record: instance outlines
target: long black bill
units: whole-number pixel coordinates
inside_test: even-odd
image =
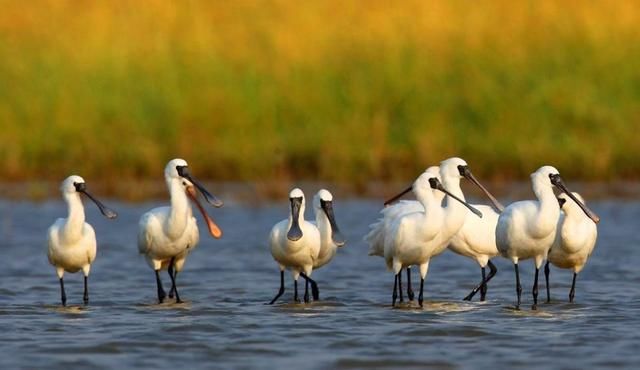
[[[500,213],[504,210],[504,206],[484,187],[475,177],[469,169],[468,166],[460,166],[460,171],[462,176],[474,183],[478,187],[479,187],[484,194],[485,194],[492,204],[496,211]]]
[[[599,216],[598,216],[592,211],[588,208],[580,201],[568,190],[559,174],[551,174],[549,176],[552,184],[562,191],[568,196],[582,209],[585,214],[597,224],[600,220]]]
[[[113,219],[117,217],[117,213],[106,206],[88,192],[87,192],[85,187],[83,186],[79,187],[77,183],[76,187],[77,191],[82,193],[84,194],[96,204],[101,212],[104,216],[110,219]]]
[[[325,213],[330,223],[332,231],[332,234],[331,234],[333,242],[339,247],[344,246],[346,240],[341,233],[336,223],[332,203],[332,201],[328,201],[320,200],[321,207]]]
[[[177,168],[179,176],[186,178],[195,185],[197,189],[201,192],[208,203],[217,208],[222,207],[224,203],[219,199],[213,195],[202,186],[190,173],[187,166],[181,166]]]
[[[302,238],[303,234],[298,221],[303,197],[298,197],[296,198],[290,198],[291,208],[292,223],[290,228],[287,234],[287,238],[292,241],[296,241]]]
[[[410,186],[398,194],[384,202],[384,206],[386,207],[395,202],[407,193],[411,191],[412,191],[413,187],[412,185]]]
[[[468,209],[479,217],[482,218],[483,215],[480,211],[463,200],[459,198],[445,189],[441,183],[437,178],[434,177],[429,179],[429,182],[432,188],[443,192],[447,195],[458,201],[467,207]]]

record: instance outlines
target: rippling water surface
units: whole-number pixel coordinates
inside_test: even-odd
[[[287,215],[286,202],[254,208],[228,202],[224,208],[212,212],[226,234],[218,241],[202,233],[201,244],[190,256],[178,282],[184,304],[156,304],[155,276],[138,253],[135,239],[139,215],[159,202],[132,205],[107,201],[121,216],[113,222],[102,218],[93,205],[88,203],[87,216],[98,234],[98,253],[90,278],[91,305],[82,307],[82,274],[64,275],[70,307],[60,308],[58,282],[53,268],[48,264],[45,252],[45,231],[55,218],[67,214],[63,203],[55,201],[39,203],[0,201],[0,245],[3,255],[0,272],[1,369],[143,368],[359,368],[363,367],[441,369],[476,368],[638,368],[640,364],[640,270],[640,203],[631,201],[594,201],[589,204],[601,217],[598,243],[592,259],[578,278],[576,304],[566,303],[572,275],[568,270],[552,270],[553,303],[540,305],[539,311],[530,311],[533,270],[531,260],[521,263],[524,311],[514,311],[514,276],[510,262],[496,258],[498,273],[489,288],[488,302],[464,302],[460,299],[480,280],[480,270],[475,263],[448,251],[432,261],[425,289],[427,303],[424,309],[406,306],[394,309],[390,307],[393,278],[380,258],[367,256],[367,246],[360,240],[379,211],[378,201],[336,200],[336,217],[349,241],[331,264],[313,272],[320,287],[321,301],[306,305],[292,303],[292,280],[286,275],[287,290],[278,305],[263,305],[276,294],[280,275],[265,243],[271,225]],[[165,285],[169,284],[167,273],[163,274]]]

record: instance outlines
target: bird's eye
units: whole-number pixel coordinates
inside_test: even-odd
[[[187,186],[187,183],[184,181],[182,182],[183,186]]]

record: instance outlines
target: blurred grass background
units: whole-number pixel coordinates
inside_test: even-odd
[[[125,178],[161,178],[164,164],[173,157],[187,158],[198,177],[219,180],[302,179],[362,183],[372,180],[412,179],[427,166],[453,155],[464,157],[478,177],[495,180],[528,179],[528,174],[544,163],[555,165],[565,177],[588,180],[637,179],[640,174],[640,3],[636,1],[301,1],[14,1],[0,0],[0,178],[4,181],[59,180],[72,173],[107,182]]]

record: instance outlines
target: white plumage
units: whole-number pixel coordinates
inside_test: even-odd
[[[468,164],[459,158],[451,158],[441,163],[439,175],[443,178],[443,185],[438,179],[438,173],[435,168],[425,172],[414,182],[413,186],[399,195],[413,190],[418,200],[423,206],[425,210],[403,214],[393,219],[388,229],[384,233],[384,257],[388,268],[393,270],[395,276],[392,302],[393,306],[397,297],[397,289],[402,289],[399,283],[399,276],[401,269],[413,265],[419,266],[421,279],[420,293],[418,300],[421,307],[423,303],[423,296],[424,280],[428,271],[430,259],[442,253],[446,248],[449,240],[462,225],[466,216],[465,205],[481,217],[480,213],[464,202],[464,196],[460,188],[460,179],[464,174]],[[447,193],[447,204],[444,208],[434,196],[432,188]]]
[[[518,260],[534,258],[536,269],[532,293],[534,301],[531,309],[537,309],[538,281],[539,269],[547,257],[548,252],[555,238],[560,211],[557,200],[553,191],[554,186],[568,195],[589,217],[598,222],[598,218],[570,193],[562,181],[557,169],[550,166],[543,166],[531,174],[532,188],[538,200],[520,201],[511,204],[500,214],[496,228],[496,241],[499,252],[504,257],[509,259],[513,262],[516,276],[516,289],[517,297],[516,310],[520,307],[522,289],[520,283],[518,268]]]
[[[455,253],[472,259],[478,263],[481,268],[482,280],[463,300],[471,300],[479,290],[481,294],[480,301],[486,300],[487,284],[493,277],[496,273],[498,268],[489,260],[499,254],[495,240],[495,230],[499,214],[493,207],[485,205],[471,204],[483,214],[482,218],[468,216],[465,220],[464,224],[452,238],[449,244],[449,249]],[[487,277],[485,268],[486,269],[487,264],[491,270]],[[497,209],[502,209],[501,205],[497,205]]]
[[[82,269],[84,276],[84,291],[83,300],[86,305],[89,301],[87,280],[90,272],[91,264],[95,261],[97,245],[95,233],[93,227],[85,221],[85,215],[80,193],[83,193],[96,203],[103,215],[111,219],[117,217],[116,213],[106,207],[87,192],[85,182],[82,177],[73,175],[62,181],[61,191],[68,207],[68,218],[58,218],[48,229],[48,248],[47,253],[49,262],[54,266],[60,283],[62,304],[66,306],[66,297],[63,278],[65,272],[74,273]]]
[[[171,205],[152,209],[143,215],[139,221],[138,244],[139,252],[144,255],[149,266],[155,271],[159,302],[162,303],[166,296],[158,272],[163,269],[168,269],[172,284],[169,296],[172,297],[175,292],[176,302],[181,302],[175,283],[177,273],[182,271],[187,255],[196,247],[199,241],[199,233],[196,219],[193,215],[189,199],[196,203],[206,222],[210,233],[216,238],[221,237],[221,231],[204,210],[197,198],[196,188],[200,191],[208,202],[217,207],[222,206],[222,202],[212,195],[189,174],[187,162],[182,159],[174,159],[167,164],[164,171],[165,179],[171,198]]]
[[[329,263],[334,257],[338,248],[345,246],[345,240],[338,228],[333,209],[333,196],[327,189],[322,189],[313,197],[313,208],[315,215],[315,223],[320,233],[321,243],[319,254],[312,268],[317,269]]]
[[[305,205],[305,199],[303,191],[295,187],[289,194],[290,211],[288,218],[281,221],[274,225],[270,233],[269,242],[272,256],[279,266],[280,272],[280,288],[278,293],[269,304],[273,304],[284,292],[284,269],[289,268],[292,273],[294,281],[294,300],[297,300],[297,280],[301,274],[306,281],[304,301],[309,302],[308,286],[311,282],[313,298],[317,300],[319,296],[317,285],[310,277],[319,255],[321,246],[320,232],[317,226],[304,219]]]
[[[569,197],[565,194],[559,194],[558,199],[561,207],[563,211],[560,215],[557,226],[557,232],[545,266],[545,276],[547,292],[547,301],[550,302],[549,277],[549,263],[560,268],[573,270],[573,277],[572,284],[569,295],[569,301],[573,302],[575,295],[575,287],[577,275],[583,268],[587,262],[593,251],[597,240],[597,226],[582,210],[575,202],[569,201]],[[574,192],[572,195],[584,204],[584,200],[579,194]]]

